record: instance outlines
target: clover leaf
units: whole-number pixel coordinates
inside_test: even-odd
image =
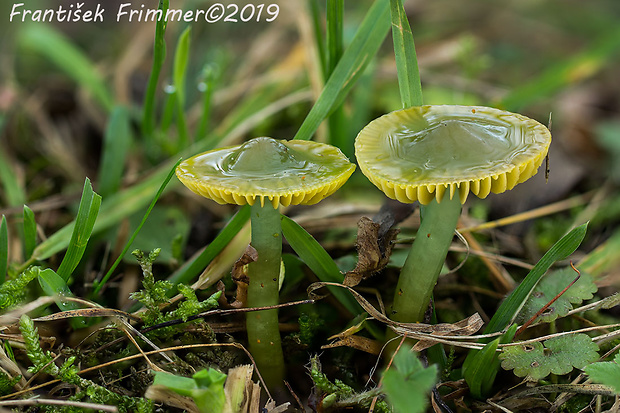
[[[568,267],[557,271],[551,272],[541,279],[526,302],[517,319],[517,322],[524,323],[532,317],[542,308],[554,298],[576,278],[577,274],[572,268]],[[560,317],[565,317],[572,308],[574,304],[579,305],[585,300],[591,299],[597,288],[589,274],[582,272],[580,278],[537,318],[537,322],[550,322]]]
[[[543,343],[537,342],[505,347],[499,357],[502,361],[501,366],[506,370],[514,370],[515,375],[521,377],[527,377],[528,380],[537,381],[547,376],[551,373],[559,375],[570,373],[574,368],[582,368],[598,359],[598,346],[586,334],[576,334],[556,337],[547,340]]]
[[[584,371],[590,378],[593,382],[603,384],[607,386],[612,387],[617,394],[620,394],[620,354],[616,354],[613,362],[599,362],[591,364],[585,367]]]

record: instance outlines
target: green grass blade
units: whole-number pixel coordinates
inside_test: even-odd
[[[327,53],[325,49],[325,41],[322,30],[322,20],[321,13],[319,7],[319,2],[316,0],[307,0],[307,5],[308,9],[312,22],[313,26],[313,30],[315,37],[315,44],[317,48],[318,57],[320,60],[320,68],[321,68],[323,77],[327,79],[327,66],[326,57]]]
[[[18,174],[13,171],[11,167],[11,163],[7,157],[4,151],[0,150],[0,182],[4,189],[1,193],[6,206],[12,206],[23,205],[26,200],[26,195],[23,189],[20,185],[17,179]]]
[[[196,132],[195,140],[198,141],[206,137],[208,133],[210,122],[212,103],[212,97],[220,74],[216,64],[207,64],[202,71],[201,78],[199,85],[199,91],[202,92],[202,113],[199,125]]]
[[[178,40],[174,57],[173,80],[176,92],[176,96],[182,108],[185,104],[186,74],[189,59],[191,26],[188,26],[181,34]]]
[[[343,49],[343,28],[344,6],[344,0],[327,0],[326,26],[327,58],[327,72],[330,76],[335,69],[342,55]]]
[[[39,283],[44,292],[49,296],[55,296],[59,297],[55,301],[60,310],[63,311],[74,310],[80,308],[78,304],[72,301],[63,300],[63,297],[72,297],[74,296],[64,279],[50,268],[39,272],[38,279]]]
[[[121,185],[126,158],[132,142],[131,119],[129,111],[126,107],[120,106],[116,106],[113,110],[107,125],[105,132],[102,155],[98,177],[98,187],[100,195],[105,199],[108,196],[117,192]]]
[[[153,55],[153,61],[146,92],[143,109],[142,130],[143,134],[147,137],[152,137],[155,127],[155,115],[156,103],[155,98],[160,74],[166,55],[165,33],[167,25],[166,19],[160,19],[156,25],[155,37]],[[164,16],[169,8],[169,0],[160,0],[158,8],[163,11]]]
[[[402,0],[390,0],[390,7],[392,31],[400,94],[403,107],[418,106],[423,104],[422,92],[414,41],[411,29],[404,9]]]
[[[23,212],[23,233],[24,255],[24,259],[27,260],[30,258],[36,246],[36,224],[35,217],[34,213],[28,206],[24,205]]]
[[[57,272],[66,282],[80,261],[83,255],[92,232],[97,217],[101,202],[101,197],[93,191],[90,180],[86,178],[81,199],[70,242],[66,253]]]
[[[294,250],[300,258],[316,275],[322,282],[328,282],[343,283],[344,277],[337,265],[321,245],[303,228],[293,220],[283,215],[282,218],[282,229],[284,236]],[[354,315],[361,313],[362,309],[355,299],[344,288],[328,287],[330,291],[346,309]]]
[[[0,221],[0,284],[4,283],[6,277],[8,266],[8,231],[6,219],[5,215],[2,215],[2,219]]]
[[[176,168],[182,160],[180,158],[170,171],[165,179],[160,186],[156,194],[148,208],[142,220],[126,244],[122,252],[100,282],[95,283],[94,294],[98,294],[101,289],[106,283],[129,249],[134,240],[141,229],[159,198],[175,173]]]
[[[194,259],[187,262],[173,274],[169,279],[173,284],[184,283],[188,283],[202,272],[207,266],[223,249],[243,227],[249,221],[251,208],[247,205],[240,209],[224,228],[208,246]]]
[[[547,251],[525,278],[501,305],[494,315],[485,329],[485,333],[492,333],[501,331],[508,326],[519,312],[533,289],[541,278],[554,263],[559,260],[565,259],[577,249],[585,237],[587,229],[587,223],[575,228],[562,238]]]
[[[85,89],[108,111],[112,109],[113,99],[104,81],[93,64],[82,51],[77,48],[71,41],[51,26],[40,23],[25,25],[19,36],[20,45],[45,57],[53,63]]]
[[[517,325],[513,325],[505,334],[486,344],[482,350],[471,352],[468,356],[463,366],[463,375],[468,384],[471,394],[477,398],[482,398],[491,391],[496,376],[500,366],[500,362],[497,351],[498,345],[511,342],[517,329]]]
[[[334,71],[329,78],[321,94],[300,127],[294,139],[309,140],[313,135],[321,123],[335,107],[335,103],[342,101],[358,77],[376,53],[384,40],[389,28],[389,4],[384,0],[376,0],[369,10],[356,33],[351,43],[346,49]]]
[[[182,33],[179,38],[176,49],[174,59],[173,80],[176,93],[176,112],[178,140],[178,148],[182,149],[186,148],[189,140],[189,133],[185,117],[185,110],[186,74],[189,57],[190,45],[190,40],[191,26],[188,26]]]

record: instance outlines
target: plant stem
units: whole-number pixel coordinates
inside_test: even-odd
[[[268,202],[262,207],[258,201],[251,208],[251,245],[256,249],[258,256],[257,261],[250,263],[248,267],[250,282],[248,288],[248,307],[257,307],[277,305],[279,301],[279,278],[282,243],[280,212]],[[284,365],[278,321],[278,309],[249,312],[246,317],[247,329],[250,351],[254,358],[260,372],[270,389],[282,386],[282,381],[284,374]]]
[[[429,303],[433,290],[446,257],[456,226],[461,210],[461,204],[457,193],[451,200],[447,194],[440,204],[436,200],[422,208],[421,224],[414,242],[403,267],[398,282],[393,306],[392,319],[402,322],[422,322]]]

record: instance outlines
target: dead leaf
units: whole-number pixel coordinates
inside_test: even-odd
[[[381,351],[382,347],[382,343],[376,340],[371,339],[366,337],[353,335],[351,336],[344,336],[337,341],[336,342],[321,346],[321,349],[326,349],[340,347],[345,346],[353,348],[374,355],[379,355]]]
[[[344,285],[350,286],[354,286],[358,284],[363,280],[370,277],[381,270],[388,264],[393,246],[393,241],[399,232],[399,229],[388,229],[383,236],[380,236],[381,224],[375,222],[367,217],[362,217],[358,223],[358,231],[356,244],[358,253],[358,261],[356,267],[345,274]]]

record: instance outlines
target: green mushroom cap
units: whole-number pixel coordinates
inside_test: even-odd
[[[194,192],[222,204],[253,204],[258,198],[263,206],[267,198],[276,209],[280,205],[314,204],[330,195],[342,186],[354,171],[355,167],[336,147],[311,141],[291,140],[277,140],[267,137],[253,138],[241,145],[222,148],[199,154],[182,162],[176,169],[177,177],[190,189]]]
[[[357,136],[355,146],[357,159],[362,172],[389,197],[408,203],[416,201],[426,205],[435,198],[440,202],[447,191],[451,198],[457,194],[463,204],[470,191],[482,199],[491,192],[501,193],[528,179],[536,173],[547,153],[551,140],[550,131],[538,122],[518,114],[486,107],[441,105],[412,107],[387,114],[371,122]]]

